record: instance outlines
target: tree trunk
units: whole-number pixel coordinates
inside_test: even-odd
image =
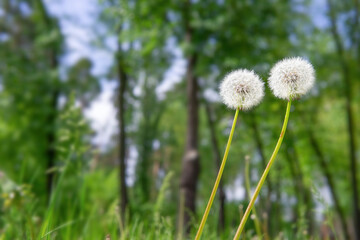
[[[360,213],[359,198],[357,172],[356,143],[355,135],[356,131],[355,123],[354,121],[352,105],[351,106],[352,100],[351,80],[350,78],[349,67],[346,61],[344,54],[344,50],[340,36],[338,32],[336,22],[336,18],[332,4],[331,0],[328,0],[329,13],[330,17],[331,26],[331,30],[335,43],[343,73],[343,77],[345,92],[347,121],[347,125],[349,137],[350,168],[353,197],[354,220],[355,238],[356,240],[360,240]]]
[[[195,69],[197,61],[197,55],[195,52],[191,52],[187,60],[186,80],[187,88],[187,124],[186,145],[180,182],[180,194],[183,194],[184,200],[184,209],[183,226],[187,233],[190,231],[190,223],[192,215],[195,213],[195,205],[197,185],[200,168],[199,162],[198,141],[198,83],[197,77],[195,75]],[[191,4],[190,0],[187,0],[184,7],[185,38],[185,42],[189,45],[192,45],[193,31],[190,25],[190,10]]]
[[[137,175],[136,184],[140,185],[141,193],[140,199],[143,204],[151,200],[156,193],[156,184],[152,184],[154,183],[158,176],[156,175],[152,178],[150,174],[150,168],[155,164],[159,166],[159,163],[151,163],[154,159],[152,158],[153,150],[153,142],[156,137],[158,133],[158,128],[165,106],[164,104],[156,101],[155,86],[148,83],[148,79],[145,77],[144,88],[143,86],[144,95],[141,101],[142,120],[140,124],[140,130],[138,131],[139,139],[138,143],[139,147],[139,154],[137,166]],[[151,186],[154,186],[153,192]]]
[[[184,206],[185,210],[184,217],[184,226],[187,232],[189,231],[189,224],[192,216],[195,212],[196,186],[198,181],[198,177],[200,169],[199,163],[198,140],[198,110],[197,87],[197,80],[194,74],[194,69],[196,62],[196,57],[194,53],[188,60],[188,64],[186,76],[187,82],[187,97],[188,101],[187,106],[187,113],[188,117],[187,124],[187,129],[186,144],[185,155],[183,159],[183,164],[181,177],[181,181],[180,185],[181,191],[184,195]]]
[[[311,236],[313,234],[315,223],[314,219],[314,215],[312,214],[314,207],[314,205],[312,197],[311,190],[307,185],[305,181],[304,176],[297,153],[295,147],[293,147],[293,152],[294,150],[293,157],[295,167],[298,171],[299,180],[301,184],[303,191],[302,190],[303,201],[306,207],[305,217],[307,221],[308,226],[308,232]]]
[[[353,5],[354,14],[351,31],[352,33],[351,39],[352,37],[352,42],[356,55],[355,57],[357,58],[358,66],[360,66],[360,34],[359,27],[360,18],[359,14],[360,10],[360,1],[358,0],[352,0],[354,7]]]
[[[55,145],[56,143],[56,125],[58,100],[60,93],[59,89],[57,88],[57,84],[52,84],[53,89],[50,89],[51,94],[50,107],[51,109],[47,118],[48,129],[46,134],[47,144],[46,150],[47,164],[47,168],[48,172],[46,178],[46,185],[48,200],[50,200],[53,184],[55,171],[54,173],[53,169],[55,165],[56,155]],[[49,16],[46,10],[44,2],[41,0],[35,1],[35,3],[42,17],[43,22],[46,27],[49,31],[53,29],[51,28],[57,27]],[[53,43],[48,50],[49,64],[50,71],[58,69],[58,59],[57,61],[58,53],[58,48],[56,44],[57,43]]]
[[[292,176],[294,183],[294,188],[295,194],[299,202],[298,204],[302,203],[301,195],[302,191],[302,188],[300,183],[298,174],[293,163],[293,161],[291,156],[289,153],[290,149],[288,149],[288,145],[286,143],[286,149],[285,153],[287,161],[289,166],[290,172]],[[295,207],[295,215],[294,220],[296,220],[298,218],[299,214],[299,209],[296,209]]]
[[[306,209],[305,216],[307,220],[308,227],[308,231],[310,235],[313,233],[314,221],[314,217],[312,213],[314,205],[311,196],[311,191],[307,185],[306,185],[304,177],[296,149],[293,142],[292,135],[290,129],[288,129],[288,136],[290,135],[286,144],[286,154],[291,171],[295,182],[296,189],[298,196],[299,200],[305,205]]]
[[[340,204],[340,202],[336,193],[336,189],[335,187],[334,180],[331,173],[327,162],[318,142],[310,128],[308,128],[308,133],[311,145],[313,148],[319,160],[321,168],[320,168],[324,175],[328,185],[329,186],[331,195],[337,212],[340,220],[344,236],[344,239],[351,239],[345,216]]]
[[[213,113],[207,101],[205,100],[204,99],[207,116],[208,123],[211,137],[211,142],[216,168],[219,169],[221,164],[221,158],[218,144],[216,136],[215,126],[213,117]],[[226,198],[223,186],[222,180],[221,180],[218,187],[219,199],[219,217],[218,224],[219,232],[223,232],[225,225],[225,200]]]
[[[55,128],[57,116],[57,111],[58,101],[59,91],[55,90],[54,89],[51,97],[51,101],[50,105],[52,109],[51,110],[47,119],[47,122],[49,126],[46,137],[47,139],[47,147],[46,151],[47,161],[47,170],[49,170],[48,174],[47,172],[46,185],[48,198],[48,202],[50,199],[50,195],[51,197],[55,171],[54,173],[53,169],[55,165],[56,155],[55,145],[56,143],[56,132],[55,134],[56,129]]]
[[[119,86],[118,99],[118,113],[119,133],[119,137],[118,142],[119,146],[119,189],[120,197],[119,195],[120,203],[120,214],[124,225],[125,222],[126,210],[128,202],[128,198],[126,184],[126,147],[125,140],[126,142],[125,121],[125,95],[128,78],[127,73],[126,75],[125,67],[122,61],[122,55],[120,43],[118,47],[117,66],[117,70]]]
[[[269,218],[267,220],[269,225],[268,232],[269,230],[270,239],[271,239],[275,238],[282,229],[283,223],[283,210],[281,200],[282,196],[281,191],[281,183],[282,183],[280,179],[276,179],[274,183],[274,189],[275,201],[274,201],[271,213],[267,218]],[[275,170],[274,168],[273,175],[280,175],[280,174],[282,170],[282,165],[278,164],[276,169]]]
[[[265,156],[263,144],[258,127],[258,126],[255,113],[251,112],[251,119],[250,124],[253,130],[256,147],[261,159],[263,169],[265,169],[268,163],[266,162],[268,161]],[[263,199],[264,204],[265,208],[266,216],[269,217],[271,213],[272,209],[271,195],[272,193],[272,185],[271,176],[268,176],[267,181],[266,179],[267,188],[267,192],[266,199]],[[269,239],[269,237],[267,231],[265,231],[265,239]],[[265,226],[268,228],[271,226]],[[258,217],[261,218],[261,216]],[[270,223],[269,221],[268,224]]]
[[[150,192],[151,180],[149,176],[150,157],[152,149],[152,137],[150,132],[154,130],[152,126],[151,119],[151,114],[144,114],[144,120],[142,125],[141,125],[143,129],[139,133],[141,136],[141,144],[139,148],[139,161],[137,165],[138,175],[137,179],[139,183],[141,190],[141,194],[140,198],[142,203],[148,202],[150,198]],[[148,109],[144,108],[143,111],[147,113]],[[144,101],[148,100],[145,97]]]
[[[52,90],[51,102],[51,106],[52,110],[50,115],[49,118],[49,122],[47,123],[51,124],[51,126],[49,130],[47,138],[48,140],[48,147],[47,151],[48,163],[48,169],[50,169],[54,167],[55,166],[56,154],[55,146],[56,142],[56,126],[57,113],[58,99],[60,94],[58,88],[57,90],[55,85],[55,89]],[[57,49],[50,49],[49,56],[51,64],[51,69],[57,69],[58,67],[57,53]],[[55,171],[51,171],[48,173],[47,180],[47,186],[48,196],[50,196],[52,191],[52,187],[54,176]]]

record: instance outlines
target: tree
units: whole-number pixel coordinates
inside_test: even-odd
[[[184,225],[189,233],[190,227],[191,215],[195,213],[196,193],[197,184],[200,167],[199,162],[198,139],[198,107],[199,103],[198,96],[198,79],[195,72],[197,61],[197,52],[191,52],[187,58],[186,78],[187,114],[187,121],[186,144],[185,152],[183,162],[183,167],[181,176],[180,193],[184,198],[184,205],[185,209],[184,220]],[[193,32],[194,30],[190,24],[191,18],[191,4],[190,0],[187,0],[184,5],[183,14],[185,34],[185,43],[189,45],[193,44]]]
[[[116,59],[119,86],[118,99],[118,107],[119,135],[119,182],[120,204],[121,215],[123,219],[123,222],[125,222],[125,215],[128,202],[128,197],[126,183],[126,162],[125,157],[126,149],[125,140],[126,142],[125,121],[125,113],[124,115],[125,107],[125,97],[126,87],[128,79],[128,76],[125,70],[124,62],[121,47],[121,43],[118,46],[117,58]]]
[[[219,169],[221,164],[221,159],[220,152],[216,135],[216,130],[215,125],[216,121],[214,118],[214,114],[209,104],[206,99],[204,99],[204,103],[206,112],[207,119],[209,127],[211,139],[211,143],[213,151],[213,156],[216,168],[217,169]],[[219,200],[219,212],[218,227],[220,232],[224,231],[225,225],[225,200],[226,198],[223,183],[223,181],[220,181],[218,188]]]
[[[45,45],[47,45],[48,49],[46,54],[48,57],[49,67],[48,65],[49,71],[58,72],[58,61],[59,53],[61,46],[61,39],[60,30],[58,25],[55,19],[51,18],[48,14],[44,4],[42,0],[37,0],[34,5],[34,9],[36,9],[37,15],[39,19],[39,26],[40,34],[47,34],[51,33],[52,35],[47,35],[48,39],[43,40]],[[51,110],[48,115],[47,118],[48,129],[47,134],[47,143],[48,145],[46,150],[47,160],[48,162],[47,167],[48,171],[47,176],[47,192],[50,197],[54,178],[54,173],[53,169],[55,165],[56,156],[55,143],[55,124],[57,117],[58,100],[60,95],[59,84],[59,76],[55,76],[52,80],[53,81],[52,88],[49,89],[50,93],[50,100]]]
[[[353,99],[351,74],[349,64],[346,58],[346,54],[341,37],[338,31],[337,24],[336,13],[334,7],[334,5],[331,0],[328,0],[327,2],[329,10],[329,14],[331,26],[331,32],[335,43],[339,61],[341,66],[343,78],[344,86],[344,93],[346,101],[345,110],[346,108],[347,121],[347,125],[349,137],[350,168],[353,203],[354,215],[354,226],[356,238],[358,240],[360,240],[360,228],[356,226],[360,226],[360,205],[359,198],[358,175],[357,165],[356,146],[357,146],[355,133],[356,131],[356,127],[354,119],[353,107],[352,106]],[[356,36],[357,28],[359,20],[359,10],[357,1],[354,1],[355,4],[354,29],[350,28],[351,30],[351,34],[348,38],[353,40],[353,44],[359,44],[357,40],[358,36]]]

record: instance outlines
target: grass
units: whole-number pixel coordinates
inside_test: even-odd
[[[169,211],[173,203],[169,202],[170,184],[173,174],[169,173],[164,179],[157,195],[150,207],[132,206],[137,209],[130,220],[128,217],[121,234],[117,204],[118,202],[116,189],[117,183],[117,170],[110,170],[98,169],[86,173],[83,177],[81,182],[78,182],[78,178],[73,176],[67,176],[63,178],[62,185],[58,186],[57,196],[53,199],[52,208],[43,207],[40,199],[36,198],[30,191],[28,186],[20,186],[14,185],[4,190],[4,178],[1,179],[2,192],[0,224],[0,240],[27,239],[31,240],[48,239],[72,240],[77,239],[85,240],[106,239],[107,234],[113,240],[138,239],[154,239],[165,240],[174,239],[179,234],[176,230],[177,216],[177,209]],[[238,202],[229,202],[226,207],[227,223],[225,231],[219,238],[217,231],[217,215],[210,215],[201,239],[230,239],[235,235],[236,224],[239,219]],[[305,226],[293,228],[290,224],[287,228],[284,224],[282,232],[274,239],[311,239],[304,238],[299,231],[303,231]],[[22,195],[17,193],[16,201],[9,202],[5,209],[4,191],[23,191]],[[256,235],[254,223],[250,220],[245,232],[246,240],[254,239]],[[192,231],[187,239],[194,239],[196,232],[196,220]],[[217,207],[215,203],[213,213],[217,213]],[[229,219],[238,219],[230,222]]]

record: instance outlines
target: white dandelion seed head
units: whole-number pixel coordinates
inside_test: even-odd
[[[315,81],[315,71],[311,63],[304,59],[300,57],[294,57],[281,60],[271,69],[270,73],[269,82],[269,86],[275,96],[284,99],[297,98],[307,93],[312,87]]]
[[[225,105],[232,109],[236,109],[247,110],[260,103],[264,95],[264,83],[257,74],[252,71],[245,69],[241,69],[232,72],[226,75],[220,86],[220,95]]]

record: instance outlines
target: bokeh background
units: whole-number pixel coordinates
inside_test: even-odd
[[[360,240],[359,146],[360,54],[360,4],[358,0],[272,0],[266,1],[242,0],[0,0],[0,239],[191,239],[196,231],[212,188],[227,140],[234,113],[222,104],[218,92],[219,83],[227,72],[240,68],[254,69],[267,83],[269,70],[278,61],[287,57],[300,56],[310,61],[316,70],[316,84],[309,94],[293,103],[288,130],[276,161],[255,205],[256,213],[247,223],[243,239],[333,239]],[[286,102],[275,98],[267,86],[265,100],[255,109],[240,114],[224,175],[204,232],[203,239],[232,239],[242,214],[277,141],[285,112]]]

